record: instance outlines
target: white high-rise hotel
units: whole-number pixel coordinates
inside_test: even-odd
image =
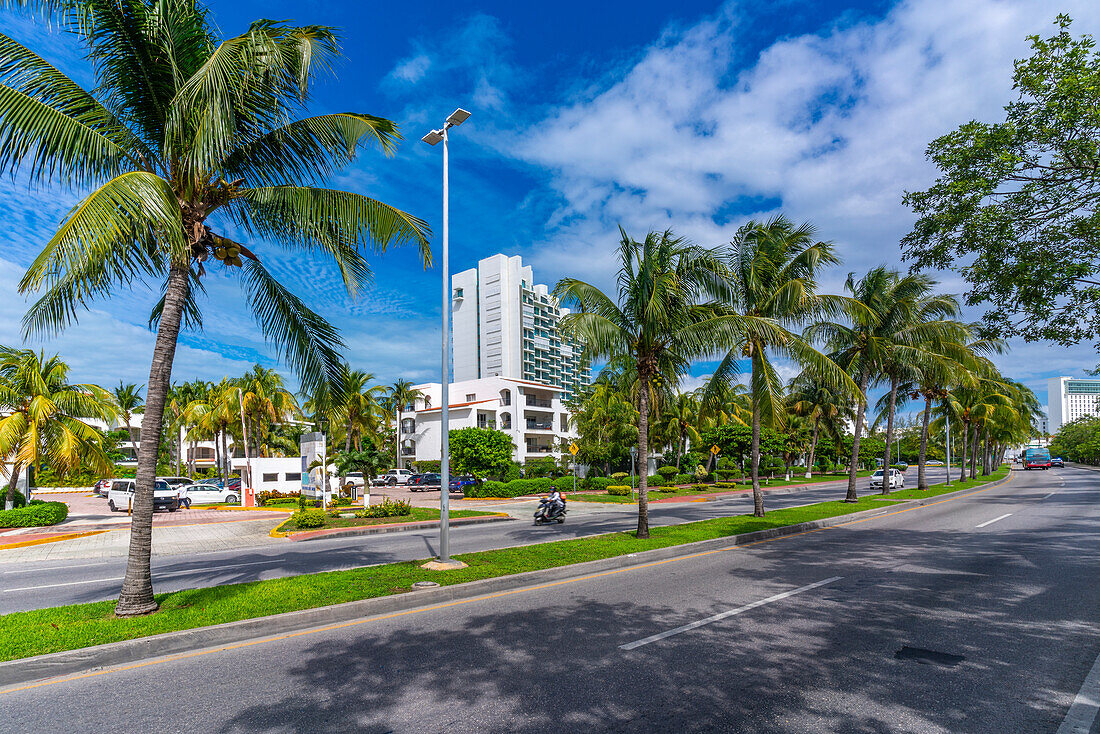
[[[559,330],[559,321],[569,310],[560,307],[545,285],[534,283],[531,267],[523,265],[520,257],[497,254],[479,261],[477,267],[452,276],[453,381],[450,391],[450,428],[489,427],[506,432],[513,441],[517,461],[548,455],[561,456],[562,444],[574,436],[565,402],[591,381],[590,368],[582,358],[582,349]],[[416,385],[423,394],[402,420],[401,454],[405,460],[439,460],[441,432],[440,383]]]
[[[1100,416],[1098,405],[1100,398],[1100,379],[1085,379],[1062,376],[1048,379],[1048,397],[1049,433],[1056,434],[1062,426],[1084,416]]]
[[[520,257],[498,254],[479,261],[477,268],[464,271],[453,276],[453,324],[454,380],[458,382],[489,377],[503,377],[527,380],[559,388],[563,399],[568,399],[582,386],[590,383],[590,371],[582,362],[580,347],[559,331],[558,321],[568,310],[559,307],[545,285],[534,284],[531,267],[523,265]]]

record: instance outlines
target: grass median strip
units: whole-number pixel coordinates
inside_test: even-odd
[[[650,529],[651,538],[639,540],[630,533],[615,533],[458,555],[469,567],[440,573],[419,568],[422,560],[158,594],[159,612],[145,617],[122,619],[113,616],[114,600],[0,615],[0,660],[9,660],[177,631],[405,592],[417,581],[429,580],[448,585],[573,564],[849,514],[883,506],[883,501],[901,501],[895,496],[868,495],[855,503],[829,502],[770,511],[765,518],[740,515]],[[999,479],[996,474],[978,484]],[[935,489],[918,495],[929,496]]]
[[[387,524],[440,520],[440,510],[432,508],[413,507],[410,515],[368,518],[340,517],[332,517],[326,513],[325,525],[320,528],[310,528],[310,530],[323,529],[360,527]],[[469,510],[451,510],[449,514],[452,519],[482,516],[491,516],[499,513]],[[295,532],[299,530],[292,519],[288,519],[274,530],[278,532]],[[334,509],[345,514],[352,514],[357,510],[362,509],[360,505]]]

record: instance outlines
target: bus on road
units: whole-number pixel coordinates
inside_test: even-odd
[[[1051,458],[1048,449],[1039,447],[1030,447],[1025,450],[1023,460],[1024,469],[1040,468],[1045,470],[1051,468]]]

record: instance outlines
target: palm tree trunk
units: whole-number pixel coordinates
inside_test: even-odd
[[[928,442],[930,419],[930,415],[932,404],[932,399],[930,395],[925,395],[926,404],[922,419],[922,426],[918,459],[918,490],[928,490],[926,471],[927,446]]]
[[[399,408],[397,412],[395,440],[396,444],[395,457],[395,467],[399,468],[403,468],[401,465],[401,428],[402,412]]]
[[[853,443],[849,472],[848,487],[845,502],[858,502],[858,497],[856,488],[858,469],[858,463],[860,436],[863,426],[866,407],[866,392],[870,374],[865,370],[860,376],[860,394],[854,430]]]
[[[962,425],[961,435],[962,439],[962,449],[959,454],[961,469],[959,477],[959,482],[965,482],[967,478],[966,462],[967,454],[967,442],[969,431],[969,427],[967,422],[963,422]]]
[[[883,481],[881,490],[881,494],[886,495],[891,491],[889,479],[892,456],[891,452],[893,439],[894,423],[898,382],[897,376],[891,376],[891,386],[888,413],[886,440],[883,469]]]
[[[818,441],[819,431],[819,417],[815,417],[813,425],[813,430],[810,450],[808,456],[807,464],[806,479],[812,479],[812,473],[814,462],[816,447]]]
[[[5,510],[10,510],[14,508],[14,504],[16,487],[21,469],[20,463],[16,460],[13,464],[10,477],[7,488],[5,504]]]
[[[115,612],[117,616],[130,616],[151,613],[159,606],[153,596],[151,573],[151,528],[154,505],[153,498],[158,450],[160,443],[163,416],[183,309],[189,290],[189,269],[187,265],[174,264],[170,269],[147,388],[144,424],[148,424],[145,429],[138,456],[127,567]]]
[[[761,426],[758,401],[754,398],[752,408],[752,427],[750,457],[754,510],[754,517],[764,517],[765,513],[762,494],[759,482],[760,438]],[[752,366],[752,381],[755,385],[756,361],[754,358]]]
[[[979,430],[977,424],[974,424],[970,440],[970,468],[969,475],[972,480],[977,478],[978,442]]]
[[[649,537],[647,493],[648,489],[648,413],[649,407],[648,376],[640,380],[639,401],[639,458],[639,500],[637,538],[641,539]]]
[[[681,434],[677,443],[677,447],[676,464],[677,474],[681,473],[681,461],[686,437],[682,434]]]

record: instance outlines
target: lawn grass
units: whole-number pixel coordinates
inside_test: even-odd
[[[903,497],[871,495],[851,504],[837,501],[770,511],[765,518],[739,515],[651,529],[649,539],[636,539],[632,533],[616,533],[458,555],[469,567],[440,573],[419,568],[423,560],[157,594],[160,610],[152,615],[121,620],[113,615],[114,601],[82,604],[0,615],[0,660],[9,660],[211,625],[405,592],[416,581],[428,580],[447,585],[584,562],[843,515],[884,506],[883,502],[900,501]],[[929,496],[933,489],[918,496]]]
[[[322,528],[310,528],[309,530],[356,527],[396,523],[437,520],[440,518],[440,510],[432,508],[413,507],[411,514],[399,516],[368,518],[345,518],[341,517],[333,518],[326,513],[325,524]],[[468,510],[452,510],[448,513],[452,519],[479,516],[487,516],[497,514],[492,512]],[[291,519],[287,520],[276,528],[276,532],[293,532],[298,530]],[[352,513],[362,506],[352,506],[354,507],[334,508],[343,512]]]
[[[696,490],[691,486],[679,488],[671,492],[664,492],[651,489],[647,495],[650,502],[664,498],[703,495],[711,493],[722,493],[751,490],[751,481],[737,480],[734,487],[718,488],[708,483],[705,490]],[[803,477],[790,480],[776,479],[768,480],[761,477],[761,487],[766,488],[797,486],[827,482],[846,480],[849,475],[843,474],[815,475],[810,481]],[[585,493],[580,491],[566,495],[570,501],[625,504],[637,504],[636,500],[629,496],[616,496],[603,493]],[[860,471],[858,477],[870,477],[870,471]]]

